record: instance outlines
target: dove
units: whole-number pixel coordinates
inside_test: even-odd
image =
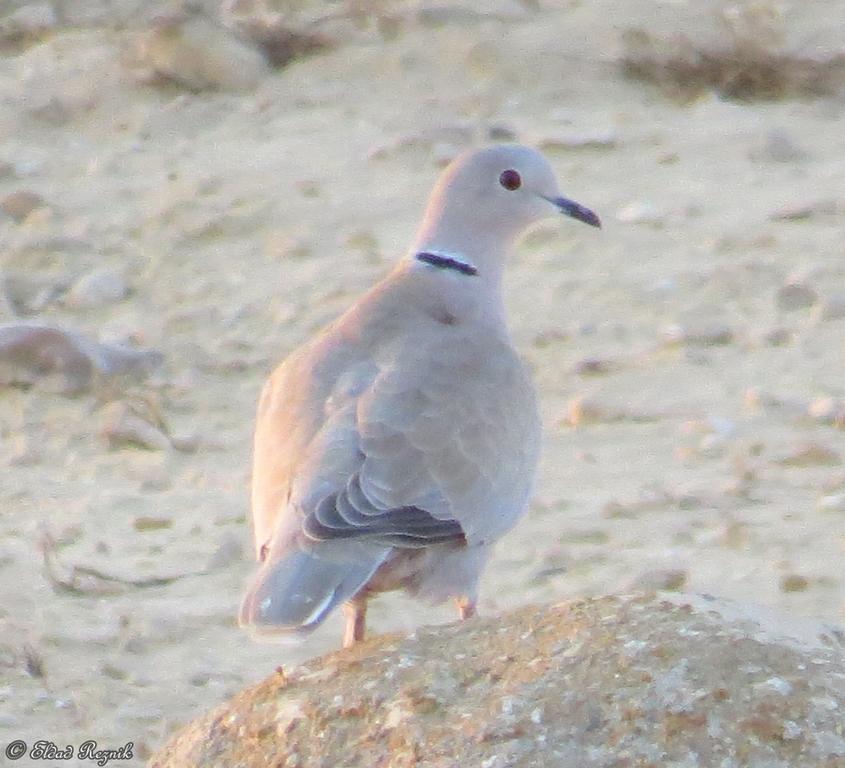
[[[562,214],[597,228],[601,226],[595,212],[561,195],[551,166],[539,152],[523,145],[496,145],[463,153],[443,171],[433,190],[415,240],[392,271],[331,324],[288,356],[268,378],[259,399],[254,439],[252,502],[254,542],[259,566],[239,609],[239,624],[254,631],[300,635],[314,630],[340,605],[345,611],[344,648],[365,639],[367,600],[380,593],[399,589],[428,603],[456,602],[461,620],[475,615],[479,580],[494,543],[509,531],[528,508],[540,451],[541,425],[532,380],[513,346],[503,302],[502,279],[506,262],[521,234],[536,221]]]

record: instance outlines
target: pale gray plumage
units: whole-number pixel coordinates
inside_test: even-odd
[[[256,427],[252,501],[256,550],[263,563],[241,606],[240,623],[262,629],[301,631],[314,628],[340,603],[351,602],[358,622],[347,633],[347,643],[361,638],[366,597],[376,592],[399,588],[433,601],[462,599],[466,616],[472,613],[479,576],[490,546],[514,525],[527,506],[539,452],[540,425],[531,381],[510,342],[501,295],[501,270],[515,239],[530,223],[559,211],[598,226],[595,214],[559,196],[551,169],[539,153],[521,146],[497,146],[465,154],[445,171],[433,193],[420,232],[408,255],[387,277],[319,335],[294,352],[270,377],[260,398]],[[414,257],[422,252],[453,260],[435,267]],[[519,173],[518,189],[505,188],[502,171]]]

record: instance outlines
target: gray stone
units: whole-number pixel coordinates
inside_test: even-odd
[[[407,638],[387,635],[310,662],[307,669],[282,670],[185,727],[151,758],[150,768],[292,765],[341,765],[352,768],[377,765],[576,766],[583,768],[616,765],[624,748],[625,764],[727,766],[726,755],[742,755],[742,765],[817,767],[839,765],[843,752],[841,712],[845,702],[845,633],[812,620],[780,618],[758,607],[698,596],[665,594],[594,599],[522,609],[506,615],[419,630]],[[442,679],[456,683],[444,689]]]
[[[100,307],[121,301],[129,295],[129,288],[122,274],[118,271],[108,268],[98,268],[82,276],[70,289],[64,298],[65,305],[74,309],[87,309]]]
[[[172,81],[191,91],[217,90],[238,92],[253,89],[269,71],[269,66],[261,52],[231,31],[201,16],[175,14],[170,17],[162,18],[137,38],[129,64],[139,78],[154,83],[157,78]]]
[[[779,310],[784,311],[792,311],[809,308],[815,304],[818,300],[818,295],[812,287],[802,283],[796,282],[792,283],[788,283],[779,288],[776,295],[776,305]]]

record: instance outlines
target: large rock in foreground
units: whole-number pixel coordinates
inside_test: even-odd
[[[520,610],[500,617],[420,630],[410,637],[381,636],[350,650],[325,656],[285,675],[281,671],[189,725],[150,761],[155,768],[265,766],[312,768],[436,766],[499,768],[506,766],[613,766],[712,766],[720,768],[845,767],[845,640],[841,631],[808,621],[776,619],[726,601],[686,596],[668,599],[652,596],[612,597]]]

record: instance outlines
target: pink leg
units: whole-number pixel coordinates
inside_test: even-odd
[[[363,641],[365,636],[366,626],[367,598],[356,597],[344,604],[343,608],[346,620],[343,644],[343,648],[349,648],[357,642]]]
[[[468,597],[461,597],[456,600],[460,619],[465,620],[474,617],[476,614],[476,604],[475,600]]]

